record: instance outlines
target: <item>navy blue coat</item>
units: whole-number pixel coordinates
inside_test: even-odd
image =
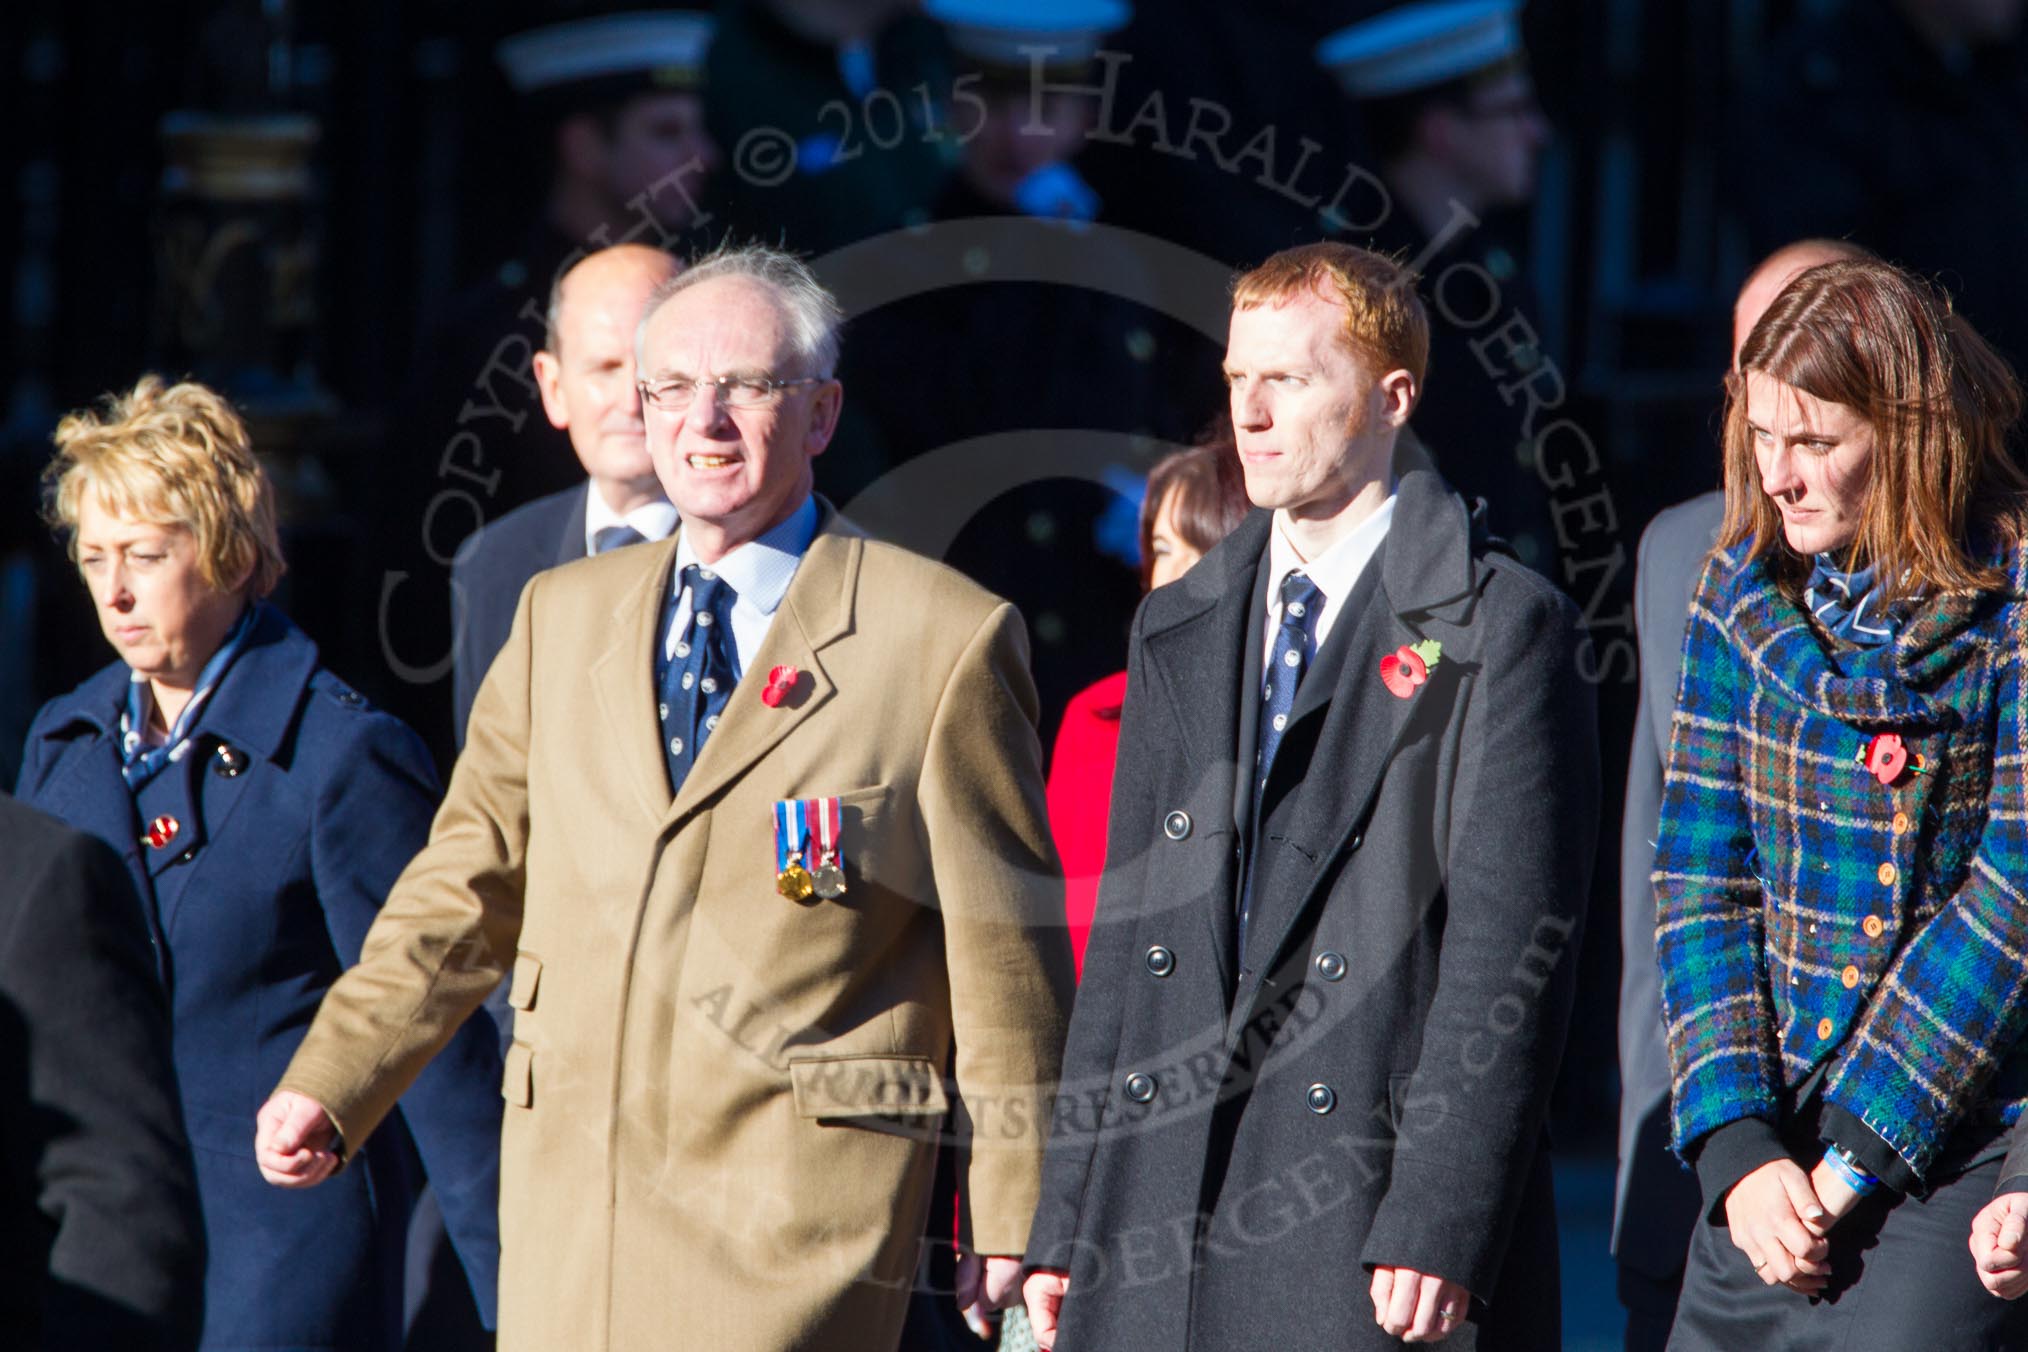
[[[460,549],[452,570],[454,629],[454,735],[458,748],[463,748],[467,721],[480,684],[507,638],[523,589],[537,573],[584,557],[588,482],[525,504],[475,533]]]
[[[265,606],[244,649],[203,709],[192,751],[149,786],[149,815],[174,815],[180,826],[166,848],[150,848],[120,770],[117,727],[131,672],[118,661],[40,711],[27,736],[18,796],[113,845],[137,883],[171,1009],[174,1063],[195,1157],[208,1249],[204,1349],[332,1349],[373,1352],[400,1347],[402,1249],[420,1149],[481,1309],[491,1324],[497,1272],[497,1161],[501,1110],[498,1044],[484,1020],[462,1029],[403,1101],[404,1129],[379,1132],[350,1166],[318,1189],[289,1192],[264,1183],[253,1160],[255,1117],[293,1055],[327,988],[359,955],[366,932],[398,874],[425,840],[439,790],[428,755],[415,733],[319,667],[316,645],[275,609]]]

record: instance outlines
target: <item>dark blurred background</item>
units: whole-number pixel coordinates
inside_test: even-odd
[[[508,33],[590,12],[586,5],[425,0],[37,0],[1,10],[0,173],[0,386],[0,775],[9,783],[28,716],[109,659],[84,594],[38,516],[37,480],[57,417],[152,369],[211,381],[242,403],[284,495],[289,575],[280,598],[342,674],[450,751],[445,594],[451,551],[483,521],[573,480],[577,467],[517,376],[556,255],[549,114],[512,92],[494,53]],[[1224,274],[1286,245],[1346,232],[1297,192],[1274,188],[1310,145],[1309,192],[1332,193],[1347,165],[1379,165],[1378,134],[1313,55],[1321,38],[1386,6],[1367,0],[1143,0],[1103,49],[1121,60],[1107,124],[1094,96],[1063,157],[1093,194],[1095,225],[1065,257],[967,245],[912,282],[939,222],[991,213],[959,176],[949,93],[963,69],[938,25],[903,0],[725,0],[701,93],[703,123],[660,132],[669,165],[695,159],[694,210],[628,209],[617,181],[610,230],[689,252],[726,239],[765,238],[814,255],[856,312],[847,339],[848,424],[819,468],[819,488],[844,503],[918,456],[975,437],[1017,435],[1001,457],[1048,448],[1050,428],[1107,431],[1113,451],[1012,476],[981,452],[973,489],[900,499],[954,562],[1021,603],[1033,634],[1047,737],[1070,694],[1121,666],[1136,586],[1131,519],[1136,470],[1218,412]],[[1525,558],[1569,590],[1592,622],[1610,787],[1582,1000],[1558,1106],[1559,1139],[1581,1157],[1613,1149],[1617,803],[1634,693],[1630,584],[1639,532],[1656,509],[1717,485],[1715,437],[1732,294],[1754,258],[1802,235],[1846,236],[1943,280],[1978,325],[2016,357],[2028,348],[2028,276],[2011,254],[2028,232],[2028,86],[2019,0],[1532,0],[1522,17],[1546,138],[1527,204],[1484,215],[1479,254],[1525,305],[1530,353],[1508,373],[1433,367],[1430,401],[1557,396],[1527,432],[1564,418],[1545,504],[1491,503]],[[793,173],[756,159],[755,128],[782,128],[797,145]],[[1081,267],[1128,298],[1064,282]],[[1187,127],[1225,132],[1189,146]]]

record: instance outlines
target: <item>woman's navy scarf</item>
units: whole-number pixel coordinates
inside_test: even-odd
[[[255,602],[247,605],[216,651],[201,669],[194,692],[161,745],[146,746],[145,730],[154,711],[153,691],[146,675],[133,671],[120,721],[122,773],[130,791],[137,792],[168,765],[180,760],[187,753],[202,711],[210,695],[245,645],[263,603]]]
[[[1833,636],[1860,646],[1877,647],[1891,641],[1899,624],[1899,616],[1881,604],[1875,564],[1851,572],[1837,570],[1827,554],[1817,554],[1805,594],[1805,605]]]

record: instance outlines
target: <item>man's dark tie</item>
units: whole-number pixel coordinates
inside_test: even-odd
[[[645,537],[631,525],[619,524],[601,528],[594,534],[592,553],[598,555],[626,546],[643,542]]]
[[[683,567],[678,584],[690,593],[690,618],[672,654],[658,644],[657,663],[658,717],[672,793],[679,791],[704,741],[714,729],[738,679],[730,617],[737,597],[732,588],[713,572],[694,564]]]
[[[1281,604],[1280,621],[1265,674],[1253,780],[1251,824],[1255,847],[1248,851],[1246,872],[1242,887],[1237,929],[1237,950],[1243,961],[1262,827],[1263,796],[1275,756],[1288,724],[1298,688],[1314,655],[1313,635],[1325,598],[1309,577],[1294,571],[1285,577],[1280,590]]]

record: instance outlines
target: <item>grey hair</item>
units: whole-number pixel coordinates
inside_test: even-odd
[[[636,369],[644,371],[643,338],[651,320],[663,305],[680,292],[706,282],[729,277],[745,278],[771,289],[788,322],[795,350],[810,375],[829,380],[836,372],[844,314],[835,296],[820,282],[805,262],[791,253],[760,244],[722,245],[705,254],[656,289],[644,309],[635,334]]]

